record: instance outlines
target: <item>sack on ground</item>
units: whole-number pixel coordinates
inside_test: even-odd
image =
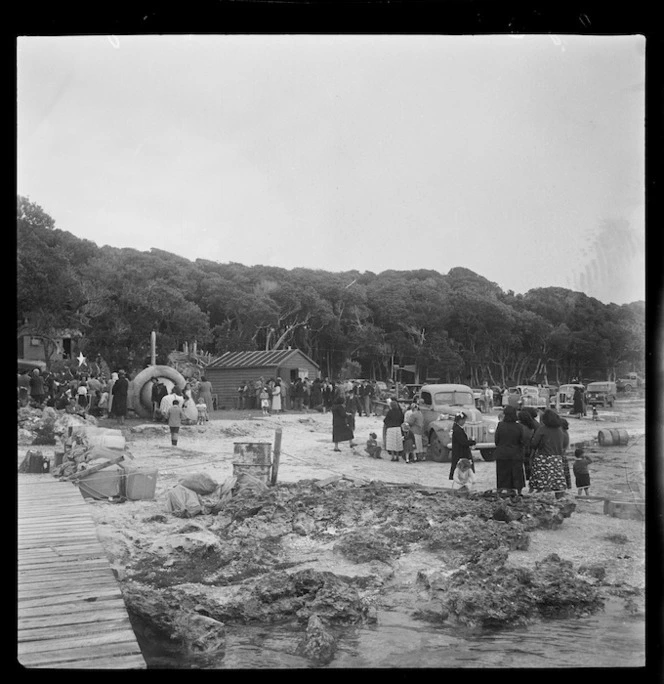
[[[254,495],[263,493],[269,489],[264,482],[253,476],[247,473],[241,472],[236,477],[236,484],[234,488],[233,494],[238,495],[245,493]]]
[[[166,502],[167,510],[178,517],[194,517],[202,512],[202,506],[198,494],[192,490],[178,484],[166,492]]]
[[[189,474],[179,480],[179,484],[201,495],[208,495],[213,493],[217,488],[219,486],[217,482],[205,473],[200,472],[198,473]]]

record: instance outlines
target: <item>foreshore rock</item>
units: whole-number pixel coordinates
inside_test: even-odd
[[[426,621],[454,623],[463,629],[506,628],[552,617],[586,615],[602,608],[598,585],[601,570],[589,567],[577,570],[568,562],[551,555],[533,569],[507,566],[509,552],[529,548],[529,529],[559,527],[575,508],[574,501],[542,495],[502,500],[487,493],[458,498],[446,492],[424,492],[410,486],[388,487],[379,482],[361,486],[339,478],[321,488],[312,479],[234,495],[216,514],[199,515],[188,523],[168,515],[145,516],[134,529],[117,530],[127,543],[106,543],[123,557],[114,563],[127,569],[121,581],[127,606],[146,634],[165,637],[184,652],[223,652],[223,636],[230,625],[289,624],[304,631],[297,651],[318,664],[331,662],[337,643],[329,628],[377,621],[376,598],[389,595],[395,582],[392,569],[405,554],[419,549],[434,558],[434,566],[414,572],[409,580],[401,575],[398,591],[412,591],[413,615]],[[317,570],[315,562],[292,556],[299,543],[310,549],[308,558],[327,554],[329,570]]]

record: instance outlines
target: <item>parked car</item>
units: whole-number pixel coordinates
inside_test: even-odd
[[[585,389],[584,385],[580,384],[573,383],[569,384],[564,384],[559,387],[558,394],[558,400],[560,407],[569,407],[573,406],[574,391],[577,387],[583,390]]]
[[[520,385],[508,388],[508,404],[518,408],[525,406],[532,406],[540,408],[546,408],[550,406],[549,393],[547,389],[529,385]]]
[[[617,387],[615,382],[605,381],[607,382],[593,382],[588,384],[586,391],[586,400],[588,405],[601,405],[604,407],[613,406],[616,399]]]
[[[473,392],[469,386],[460,384],[424,384],[418,393],[419,406],[424,418],[423,440],[427,446],[428,459],[440,462],[450,461],[451,439],[453,420],[457,412],[462,411],[468,416],[464,428],[468,436],[477,442],[471,449],[479,451],[484,461],[493,461],[495,446],[494,438],[497,419],[481,413],[475,406]]]
[[[629,372],[624,378],[620,378],[616,381],[617,391],[631,392],[633,390],[640,389],[645,387],[645,380],[639,376],[636,372]]]

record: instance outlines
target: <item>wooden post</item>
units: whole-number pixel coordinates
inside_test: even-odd
[[[280,457],[280,453],[282,432],[282,428],[277,428],[275,431],[275,436],[273,454],[272,472],[271,479],[271,485],[275,485],[277,481]]]
[[[151,364],[152,366],[156,365],[156,332],[153,330],[151,333]]]

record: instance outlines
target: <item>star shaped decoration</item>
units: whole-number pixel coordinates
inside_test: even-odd
[[[86,357],[81,353],[83,352],[79,352],[79,354],[77,358],[80,366],[84,364],[86,360]]]

